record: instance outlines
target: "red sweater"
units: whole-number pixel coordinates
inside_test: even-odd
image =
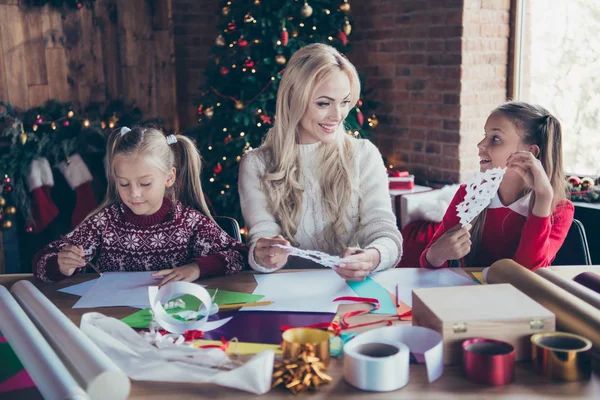
[[[508,258],[531,270],[549,266],[563,243],[573,221],[574,209],[572,202],[565,200],[559,203],[550,216],[546,217],[538,217],[533,214],[529,215],[529,196],[524,197],[507,207],[502,205],[497,196],[488,207],[484,226],[481,247],[473,250],[477,251],[473,264],[465,267],[486,267],[498,260]],[[427,262],[426,255],[432,244],[449,229],[459,224],[456,207],[464,198],[466,194],[466,185],[461,185],[449,206],[440,225],[420,258],[420,266],[426,268],[436,268]],[[448,267],[447,262],[437,268]]]
[[[66,278],[59,270],[57,256],[61,249],[70,244],[83,246],[86,260],[94,260],[101,271],[144,271],[168,269],[195,262],[200,266],[200,277],[235,273],[241,270],[247,258],[247,247],[229,236],[212,221],[197,210],[184,206],[179,202],[172,203],[169,199],[165,198],[161,207],[155,214],[148,216],[136,215],[121,202],[101,211],[81,224],[64,238],[51,243],[35,255],[33,261],[33,270],[36,277],[44,281],[56,281]]]

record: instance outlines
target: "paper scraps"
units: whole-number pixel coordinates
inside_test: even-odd
[[[456,206],[457,214],[460,219],[461,226],[464,226],[472,222],[474,218],[482,212],[490,203],[496,194],[507,168],[494,168],[477,174],[466,187],[466,194],[464,200]]]
[[[342,258],[338,256],[333,256],[326,253],[314,250],[304,250],[290,246],[283,245],[279,244],[274,244],[273,246],[285,249],[290,255],[299,257],[310,260],[317,263],[330,268],[340,265],[342,263],[348,263],[355,262],[355,260]]]

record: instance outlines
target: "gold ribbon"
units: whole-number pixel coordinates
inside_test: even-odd
[[[330,333],[326,331],[310,328],[292,328],[286,330],[282,335],[283,340],[281,346],[284,360],[295,360],[308,347],[314,354],[325,366],[329,365],[330,360],[329,343]]]
[[[541,374],[554,380],[571,381],[575,381],[589,379],[591,375],[591,354],[592,342],[584,337],[574,334],[560,332],[542,333],[531,335],[532,351],[532,356],[534,368]]]

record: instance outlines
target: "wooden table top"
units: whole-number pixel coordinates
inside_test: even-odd
[[[493,387],[471,383],[464,378],[460,366],[446,366],[442,377],[433,383],[428,383],[425,365],[411,365],[409,384],[403,388],[396,391],[384,393],[364,392],[354,388],[345,382],[342,375],[342,360],[333,359],[327,371],[333,378],[333,382],[320,387],[319,392],[298,396],[309,396],[313,399],[362,398],[367,397],[375,399],[426,399],[505,398],[513,399],[556,398],[600,398],[600,375],[596,371],[590,381],[562,383],[549,381],[532,371],[530,363],[516,363],[516,381],[504,387]],[[209,384],[180,384],[153,382],[132,381],[132,391],[129,399],[180,399],[209,398],[244,399],[254,395]],[[80,297],[58,292],[56,290],[97,277],[93,274],[77,276],[58,283],[46,284],[35,280],[31,274],[0,275],[0,284],[9,288],[15,282],[22,279],[30,280],[78,326],[82,315],[90,310],[71,308]],[[251,293],[257,287],[252,272],[246,271],[232,276],[200,280],[209,288],[216,288]],[[2,394],[1,399],[42,399],[36,388]],[[94,308],[94,311],[118,318],[123,318],[137,310],[127,307]],[[281,388],[275,388],[262,397],[270,399],[294,398],[291,393]],[[363,307],[362,305],[340,305],[337,313],[342,314],[352,309]],[[367,315],[365,321],[372,318],[380,319],[381,315]],[[407,325],[411,322],[399,322]]]

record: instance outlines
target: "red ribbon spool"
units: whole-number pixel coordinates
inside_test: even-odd
[[[514,374],[515,352],[514,347],[508,343],[496,340],[479,338],[465,340],[462,344],[463,352],[463,366],[466,377],[472,382],[486,384],[496,386],[506,385],[514,380]]]

